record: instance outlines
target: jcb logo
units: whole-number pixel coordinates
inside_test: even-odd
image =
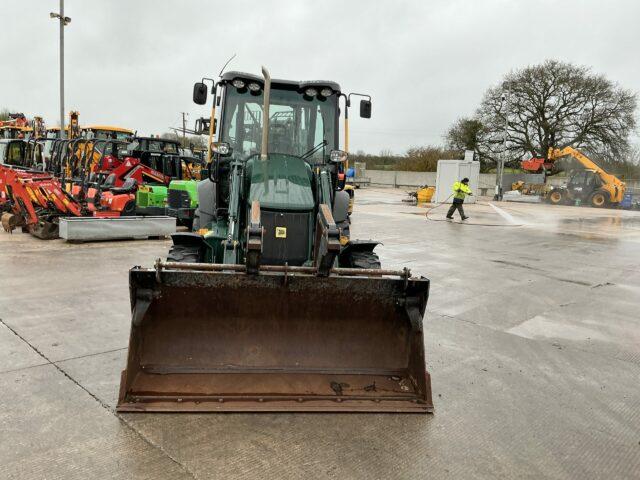
[[[287,236],[287,231],[286,227],[276,227],[275,234],[276,238],[286,238]]]

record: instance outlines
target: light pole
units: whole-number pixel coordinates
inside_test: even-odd
[[[60,24],[60,138],[62,139],[66,138],[66,135],[64,121],[64,27],[71,22],[71,18],[64,16],[64,0],[60,0],[60,13],[50,12],[50,18],[58,19]]]
[[[505,121],[503,137],[503,152],[497,167],[495,200],[501,201],[503,198],[503,177],[505,161],[508,154],[507,148],[509,121],[509,117],[510,85],[508,85],[507,93],[502,95],[502,102],[505,106]]]

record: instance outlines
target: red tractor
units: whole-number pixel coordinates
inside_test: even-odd
[[[532,173],[544,173],[551,172],[554,166],[554,160],[548,160],[543,157],[533,157],[527,160],[523,160],[521,163],[521,168],[526,171]]]

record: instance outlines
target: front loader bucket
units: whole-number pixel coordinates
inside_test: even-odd
[[[387,412],[429,412],[433,410],[429,376],[425,368],[422,320],[428,295],[429,281],[424,278],[343,275],[334,273],[328,277],[286,272],[261,272],[255,275],[224,271],[194,271],[191,263],[191,270],[173,269],[160,270],[135,268],[130,271],[130,287],[133,317],[126,370],[122,374],[117,410],[121,412],[316,411]]]
[[[43,220],[39,220],[36,224],[30,225],[28,227],[29,233],[36,237],[44,240],[48,240],[55,239],[59,238],[59,227],[58,223]]]

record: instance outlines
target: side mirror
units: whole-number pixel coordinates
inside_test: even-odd
[[[331,150],[329,159],[331,163],[336,163],[334,164],[343,163],[347,160],[348,155],[347,153],[341,150]]]
[[[199,82],[194,84],[193,93],[193,99],[194,103],[201,105],[205,105],[207,100],[208,89],[205,83]]]
[[[202,135],[209,132],[210,120],[210,118],[202,117],[198,119],[196,119],[195,125],[195,129],[194,129],[197,135]]]
[[[360,101],[360,117],[363,118],[371,118],[371,114],[372,104],[370,100],[364,100],[364,99]]]
[[[231,155],[233,150],[229,143],[225,142],[213,142],[211,146],[212,152],[222,157],[227,157]]]

